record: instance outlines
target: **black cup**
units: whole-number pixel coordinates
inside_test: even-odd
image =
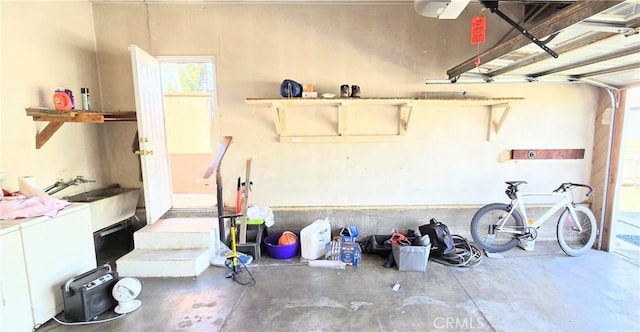
[[[360,98],[360,87],[357,85],[352,85],[351,88],[351,92],[350,97],[353,98]]]
[[[340,97],[343,98],[348,98],[350,95],[350,89],[349,85],[345,84],[340,86]]]

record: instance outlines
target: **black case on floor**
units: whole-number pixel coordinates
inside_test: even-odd
[[[68,280],[62,287],[63,300],[65,317],[67,321],[78,322],[84,322],[89,321],[95,318],[99,315],[115,307],[117,303],[112,295],[112,291],[113,287],[118,280],[118,272],[112,271],[108,263]]]

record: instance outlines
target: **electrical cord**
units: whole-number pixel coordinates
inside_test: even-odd
[[[450,254],[429,258],[433,261],[444,265],[458,267],[471,267],[479,265],[483,259],[483,254],[481,249],[472,244],[465,238],[459,235],[452,235],[453,241],[454,239],[455,252]]]
[[[110,318],[99,320],[83,322],[67,322],[59,320],[55,317],[53,317],[54,320],[60,324],[65,325],[82,325],[95,324],[108,322],[116,320],[121,318],[125,316],[127,314],[118,314],[120,315],[116,316]]]
[[[72,326],[79,325],[84,325],[104,323],[116,320],[121,318],[125,316],[126,314],[125,312],[124,314],[120,314],[117,316],[112,317],[100,320],[96,320],[83,322],[70,322],[62,321],[58,319],[54,316],[51,317],[54,321],[62,325]],[[46,323],[38,323],[40,324],[36,324],[32,329],[32,332],[34,332],[45,324]],[[32,306],[32,308],[40,312],[43,312],[37,308],[36,308]]]

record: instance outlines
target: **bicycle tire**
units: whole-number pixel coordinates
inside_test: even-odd
[[[579,256],[590,250],[595,242],[597,233],[597,226],[595,217],[593,213],[589,208],[582,206],[576,206],[575,209],[578,220],[583,230],[580,234],[572,225],[574,221],[567,209],[562,213],[558,221],[557,228],[557,236],[558,244],[565,253],[570,256]]]
[[[494,234],[493,238],[489,232],[491,225],[495,224],[503,216],[509,212],[509,205],[502,203],[493,203],[481,207],[473,216],[470,227],[472,237],[477,245],[489,252],[503,252],[512,249],[517,245],[519,241],[515,234],[509,233]],[[511,213],[510,219],[503,225],[511,227],[515,226],[524,228],[523,218],[516,209]],[[484,235],[481,231],[484,228],[488,232]]]

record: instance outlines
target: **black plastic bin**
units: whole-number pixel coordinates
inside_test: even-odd
[[[388,257],[392,252],[392,247],[390,244],[385,246],[385,242],[391,238],[391,235],[371,235],[371,242],[373,253],[379,255],[383,257]]]

